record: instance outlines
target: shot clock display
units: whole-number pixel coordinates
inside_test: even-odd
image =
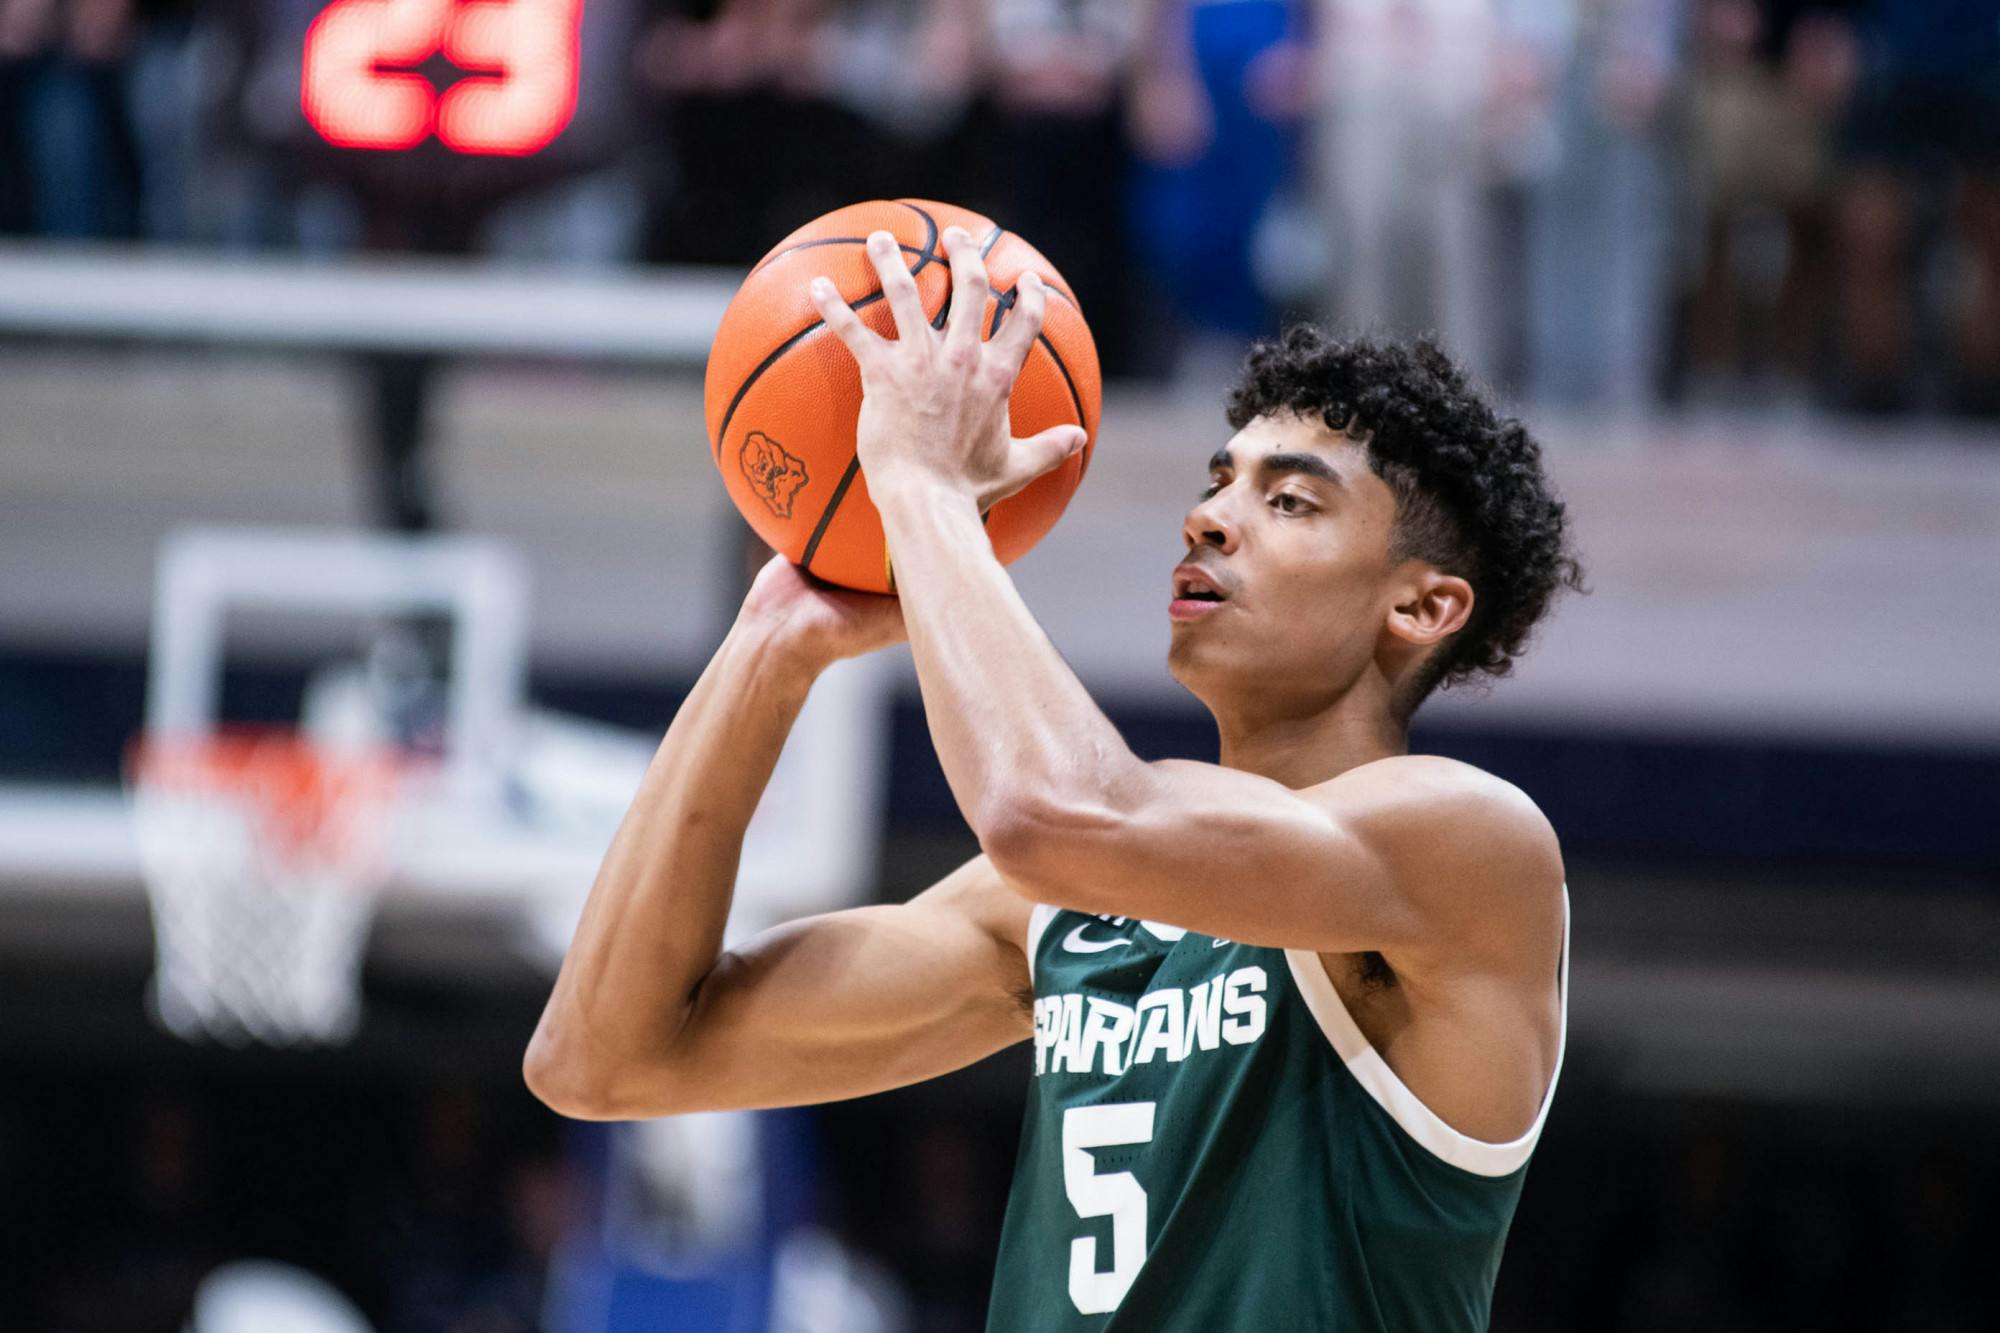
[[[237,136],[269,154],[290,175],[339,179],[361,190],[378,212],[446,200],[473,210],[525,188],[602,165],[614,156],[631,130],[629,55],[638,0],[210,0],[209,9],[241,46],[240,82],[225,100]]]
[[[335,0],[308,27],[302,53],[302,108],[308,122],[330,145],[388,151],[412,149],[434,135],[447,149],[474,155],[528,156],[545,148],[569,125],[578,105],[584,0]],[[464,74],[441,90],[424,68],[439,57]]]

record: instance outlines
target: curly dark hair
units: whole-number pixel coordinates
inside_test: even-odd
[[[1392,556],[1420,559],[1472,583],[1476,592],[1469,621],[1428,660],[1397,706],[1404,718],[1434,689],[1507,674],[1556,595],[1564,589],[1584,591],[1582,569],[1570,543],[1566,511],[1544,471],[1540,446],[1519,420],[1502,415],[1433,339],[1408,343],[1336,338],[1303,323],[1253,347],[1227,402],[1227,420],[1238,431],[1257,417],[1285,411],[1320,417],[1328,427],[1364,445],[1371,470],[1389,486],[1398,504]]]

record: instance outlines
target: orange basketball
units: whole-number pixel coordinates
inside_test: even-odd
[[[1095,343],[1065,280],[1031,245],[980,215],[959,207],[917,199],[859,203],[827,214],[787,236],[752,269],[725,313],[707,361],[704,402],[712,453],[734,503],[763,541],[809,572],[832,583],[870,592],[894,591],[883,529],[856,457],[855,437],[862,390],[858,365],[814,309],[807,287],[815,276],[826,275],[871,329],[893,339],[895,326],[864,244],[871,231],[888,230],[899,240],[932,324],[941,328],[952,296],[951,274],[940,238],[946,226],[961,226],[981,244],[992,288],[981,323],[990,338],[1012,308],[1019,276],[1032,268],[1048,289],[1044,327],[1011,393],[1010,413],[1013,435],[1022,438],[1061,424],[1081,424],[1090,438],[1083,451],[992,508],[985,522],[997,558],[1009,563],[1030,549],[1058,520],[1089,464],[1102,401]]]

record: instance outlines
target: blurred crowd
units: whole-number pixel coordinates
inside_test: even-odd
[[[542,1327],[545,1274],[578,1205],[573,1177],[558,1149],[555,1128],[511,1088],[386,1080],[379,1071],[336,1064],[300,1078],[297,1072],[217,1080],[201,1072],[160,1083],[43,1067],[0,1100],[0,1237],[10,1261],[0,1272],[0,1327],[56,1333],[186,1333],[203,1278],[233,1257],[280,1260],[318,1274],[360,1304],[375,1327],[412,1333],[526,1333]]]
[[[285,1261],[332,1282],[384,1333],[518,1333],[642,1326],[605,1318],[602,1304],[561,1295],[563,1257],[594,1234],[587,1170],[511,1078],[458,1085],[328,1057],[283,1076],[210,1073],[165,1083],[38,1067],[0,1096],[0,1239],[13,1263],[0,1268],[0,1317],[6,1328],[64,1333],[184,1333],[200,1279],[221,1261],[246,1255]],[[1937,1111],[1808,1111],[1609,1099],[1586,1082],[1575,1088],[1534,1168],[1500,1280],[1492,1326],[1501,1333],[1643,1333],[1865,1328],[1960,1333],[1991,1327],[1981,1223],[2000,1172],[1983,1126]],[[816,1319],[772,1322],[774,1330],[904,1328],[930,1333],[973,1333],[982,1327],[1019,1113],[959,1085],[950,1096],[876,1099],[829,1107],[817,1117],[828,1168],[814,1207],[900,1294],[901,1316],[889,1322],[835,1318],[824,1282],[814,1292]],[[655,1317],[645,1327],[763,1327],[737,1317]]]
[[[448,235],[383,224],[384,200],[313,179],[296,155],[257,151],[256,123],[297,108],[296,82],[256,72],[321,5],[311,0],[0,0],[0,233],[262,246],[463,248],[570,261],[698,261],[740,265],[817,212],[871,195],[930,195],[982,209],[1033,240],[1078,288],[1113,374],[1167,376],[1300,315],[1398,332],[1434,330],[1481,374],[1533,402],[1625,410],[1675,402],[1816,402],[1848,411],[2000,414],[2000,0],[589,0],[602,23],[583,76],[620,87],[615,133],[553,174],[481,200]]]

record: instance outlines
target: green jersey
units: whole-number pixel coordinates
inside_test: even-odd
[[[1355,1025],[1315,953],[1238,944],[1153,922],[1036,907],[1027,944],[1034,981],[1035,1074],[994,1278],[988,1333],[1211,1333],[1336,1330],[1346,1333],[1418,1333],[1485,1329],[1504,1240],[1556,1082],[1553,1076],[1533,1127],[1510,1144],[1474,1140],[1451,1129],[1406,1088]],[[1567,895],[1561,961],[1555,964],[1567,1012]]]

